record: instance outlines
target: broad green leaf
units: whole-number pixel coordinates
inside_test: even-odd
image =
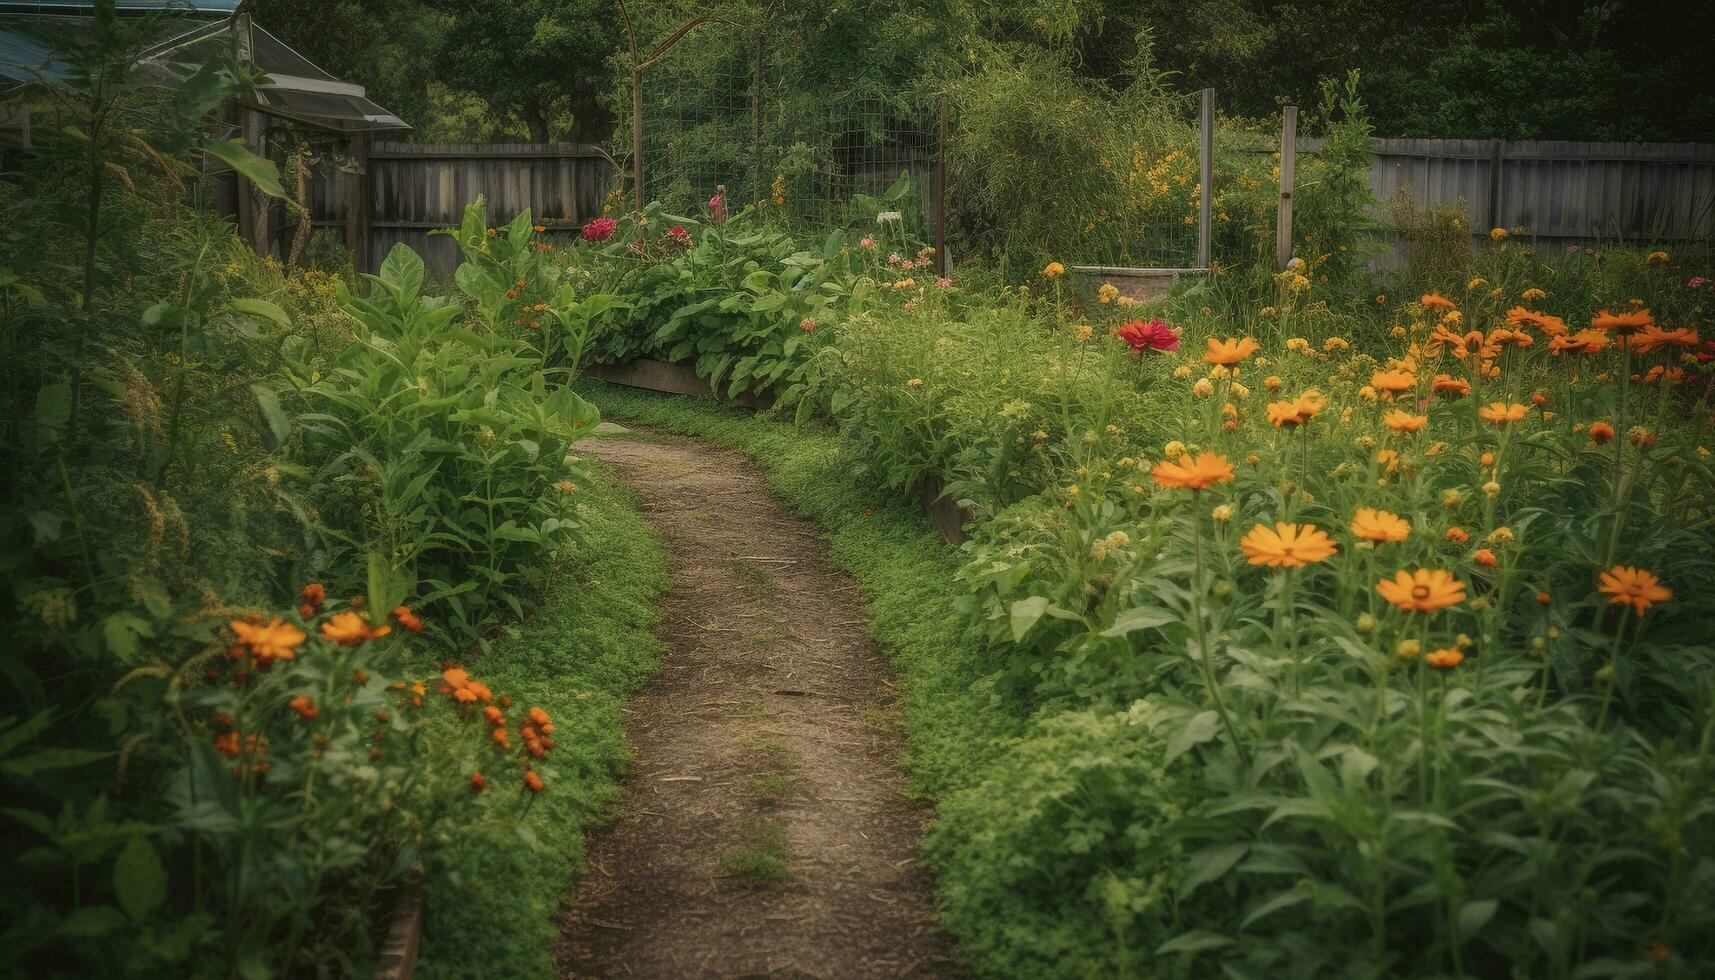
[[[103,637],[109,651],[121,661],[129,661],[135,658],[139,649],[139,637],[152,637],[156,634],[153,624],[134,613],[121,611],[107,616],[102,623]]]
[[[257,403],[259,412],[265,425],[266,445],[270,451],[276,450],[285,444],[291,432],[291,422],[283,411],[276,393],[266,385],[252,384],[251,388]]]
[[[26,778],[48,771],[80,767],[112,757],[113,751],[66,748],[44,750],[0,761],[0,772],[15,778]]]
[[[1481,899],[1464,903],[1459,910],[1457,918],[1457,926],[1460,940],[1468,942],[1493,918],[1498,908],[1498,901],[1494,899]]]
[[[121,909],[135,921],[141,921],[164,902],[167,896],[168,882],[166,873],[154,848],[145,838],[138,836],[132,838],[119,855],[114,868],[115,897]]]
[[[291,329],[291,318],[280,306],[265,300],[245,297],[232,300],[231,305],[235,311],[254,317],[271,321],[283,329]]]
[[[204,146],[204,151],[225,163],[264,193],[274,198],[282,198],[286,196],[280,180],[277,166],[271,161],[252,152],[238,140],[212,141]]]
[[[1156,954],[1168,954],[1173,953],[1190,954],[1231,945],[1232,939],[1207,930],[1194,930],[1179,935],[1157,947]]]
[[[70,421],[71,389],[69,384],[59,383],[42,386],[37,393],[35,413],[35,422],[56,437]]]
[[[1235,866],[1249,850],[1249,843],[1240,842],[1209,846],[1192,855],[1187,864],[1184,879],[1181,886],[1182,894],[1188,896],[1202,885],[1219,879]]]
[[[1175,622],[1179,619],[1172,611],[1161,607],[1138,607],[1122,611],[1115,619],[1114,624],[1102,631],[1101,635],[1107,637],[1120,637],[1140,629],[1155,628]]]
[[[1202,712],[1194,716],[1174,733],[1169,740],[1163,755],[1163,765],[1168,764],[1193,747],[1214,738],[1219,728],[1219,718],[1217,713],[1211,710]]]
[[[1046,596],[1032,596],[1011,602],[1009,613],[1012,635],[1015,642],[1021,642],[1041,618],[1051,602]]]

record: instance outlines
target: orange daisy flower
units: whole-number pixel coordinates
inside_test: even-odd
[[[400,626],[414,633],[420,633],[423,629],[423,622],[407,606],[401,605],[396,607],[391,611],[391,615]]]
[[[523,778],[524,784],[529,791],[533,793],[541,793],[545,787],[544,783],[540,776],[534,771],[528,770],[524,773]]]
[[[317,717],[318,711],[312,699],[305,695],[299,695],[292,698],[288,704],[289,708],[295,712],[304,720],[309,720]]]
[[[1385,370],[1374,372],[1370,381],[1371,386],[1377,390],[1395,394],[1410,390],[1415,386],[1416,378],[1412,373],[1401,370]]]
[[[1207,339],[1207,350],[1202,358],[1208,363],[1227,366],[1235,365],[1246,359],[1260,347],[1254,339],[1247,337],[1241,339],[1229,338],[1221,340],[1211,337]]]
[[[305,641],[306,635],[302,629],[277,617],[265,625],[240,619],[231,620],[229,624],[239,642],[249,649],[252,654],[261,659],[273,659],[290,660],[294,658],[296,648]]]
[[[1495,425],[1504,425],[1523,420],[1528,413],[1529,407],[1523,404],[1496,401],[1486,406],[1478,407],[1478,413],[1479,417]]]
[[[320,631],[323,639],[348,647],[356,646],[368,640],[378,638],[390,632],[390,626],[372,627],[359,613],[348,610],[337,614],[329,620],[321,624]]]
[[[1532,327],[1551,337],[1564,335],[1568,329],[1564,321],[1558,317],[1516,306],[1507,312],[1507,324],[1516,327]]]
[[[1615,431],[1612,425],[1606,422],[1599,421],[1591,424],[1588,431],[1591,440],[1599,445],[1605,444],[1613,439]]]
[[[1394,513],[1372,508],[1358,508],[1350,527],[1353,534],[1359,538],[1379,544],[1406,540],[1409,535],[1411,526],[1409,521]]]
[[[1629,605],[1641,616],[1652,604],[1670,601],[1673,597],[1672,591],[1661,584],[1655,575],[1647,570],[1626,566],[1616,566],[1599,575],[1599,591],[1610,595],[1610,604]]]
[[[1454,669],[1464,660],[1465,654],[1455,646],[1432,651],[1426,654],[1423,659],[1424,663],[1431,668],[1445,671]]]
[[[1260,523],[1249,531],[1240,542],[1241,551],[1248,556],[1250,564],[1267,566],[1273,568],[1294,568],[1323,561],[1337,552],[1337,548],[1326,533],[1309,524],[1276,523],[1273,529]]]
[[[1425,613],[1460,604],[1466,597],[1464,584],[1446,570],[1420,568],[1413,571],[1399,570],[1392,579],[1383,578],[1377,585],[1377,593],[1403,611]]]
[[[1437,292],[1432,292],[1420,296],[1419,305],[1426,310],[1435,309],[1456,310],[1457,306],[1453,301],[1442,296]]]
[[[1442,394],[1449,394],[1455,397],[1461,397],[1470,394],[1471,387],[1468,381],[1455,378],[1448,374],[1437,374],[1433,381],[1432,388],[1434,392]]]
[[[1655,319],[1648,308],[1615,313],[1603,308],[1591,321],[1591,328],[1600,331],[1611,331],[1621,336],[1629,336],[1637,332],[1655,326]]]
[[[1392,409],[1383,416],[1383,423],[1391,430],[1397,433],[1415,433],[1423,429],[1429,420],[1427,415],[1417,415],[1398,409]]]
[[[1152,476],[1160,486],[1171,489],[1183,489],[1202,490],[1219,483],[1229,482],[1234,479],[1234,467],[1224,456],[1211,452],[1202,452],[1194,459],[1190,454],[1182,454],[1177,462],[1160,461],[1152,469]]]

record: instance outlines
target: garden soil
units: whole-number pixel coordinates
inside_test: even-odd
[[[660,532],[672,566],[660,634],[665,650],[659,673],[627,708],[626,731],[634,755],[615,818],[589,842],[587,874],[567,904],[557,962],[566,977],[963,977],[955,947],[938,926],[931,877],[921,865],[918,842],[930,813],[909,795],[897,761],[902,748],[896,692],[884,657],[866,635],[861,598],[852,579],[832,568],[825,543],[813,525],[788,512],[747,457],[707,443],[640,434],[585,441],[578,448],[608,465],[640,496],[644,515]]]

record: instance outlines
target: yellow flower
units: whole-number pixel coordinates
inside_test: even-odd
[[[1052,280],[1064,275],[1066,270],[1063,264],[1057,261],[1051,261],[1045,267],[1042,274],[1046,278]]]
[[[1225,522],[1231,519],[1235,514],[1234,507],[1230,504],[1220,504],[1213,508],[1211,512],[1211,518],[1216,521],[1221,522]]]
[[[1119,296],[1119,289],[1110,283],[1105,283],[1098,289],[1098,296],[1100,303],[1105,305],[1110,303]]]
[[[1506,228],[1500,227],[1491,228],[1490,235],[1491,239],[1498,242],[1504,240],[1508,237],[1508,232]]]

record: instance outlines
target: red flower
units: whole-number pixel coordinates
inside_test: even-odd
[[[470,784],[475,792],[480,792],[486,789],[487,783],[486,779],[480,771],[474,771],[470,777]]]
[[[723,223],[727,215],[727,207],[723,194],[717,193],[708,200],[707,204],[713,220],[717,224]]]
[[[689,247],[692,242],[691,234],[681,225],[676,225],[668,230],[667,237],[675,244],[682,247]]]
[[[585,241],[593,243],[598,243],[606,240],[612,236],[618,223],[613,219],[604,217],[592,220],[583,227],[580,234]]]
[[[1140,355],[1146,350],[1169,352],[1178,351],[1180,339],[1179,334],[1162,321],[1158,320],[1143,321],[1136,319],[1124,323],[1114,334],[1131,347],[1135,355]]]

